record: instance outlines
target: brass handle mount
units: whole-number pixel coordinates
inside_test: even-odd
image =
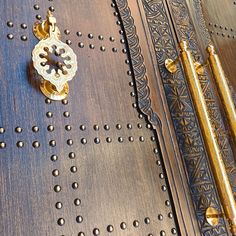
[[[60,40],[60,32],[56,24],[56,19],[49,10],[46,20],[41,22],[36,22],[34,25],[33,31],[35,35],[40,41],[35,47],[32,52],[32,59],[34,67],[38,73],[42,78],[40,88],[43,94],[47,97],[53,100],[61,100],[68,96],[69,90],[68,81],[72,80],[76,74],[77,68],[77,56],[69,46],[61,41]]]

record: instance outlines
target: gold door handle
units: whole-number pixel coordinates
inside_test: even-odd
[[[236,111],[231,92],[226,78],[219,58],[215,51],[215,50],[214,46],[210,45],[209,45],[207,49],[207,50],[209,54],[209,63],[212,70],[213,74],[216,84],[218,92],[221,98],[222,104],[223,104],[226,115],[235,145],[236,145]]]
[[[186,76],[187,82],[189,87],[196,112],[203,136],[208,155],[216,184],[217,188],[224,211],[225,215],[229,222],[230,228],[233,235],[236,236],[236,205],[233,194],[224,164],[218,144],[216,140],[215,134],[212,126],[201,86],[196,69],[200,65],[196,65],[185,41],[181,41],[180,44],[180,57]],[[171,67],[168,67],[168,63],[176,63],[176,60],[171,62],[170,60],[165,62],[167,70],[173,73],[169,68],[174,68],[172,64]]]
[[[33,31],[35,35],[40,41],[35,47],[32,52],[32,59],[34,67],[38,73],[42,78],[40,88],[43,94],[49,98],[55,100],[62,100],[68,95],[69,89],[68,81],[72,80],[76,74],[77,68],[77,56],[69,46],[61,41],[60,40],[60,32],[56,24],[56,18],[52,16],[52,12],[48,11],[47,19],[41,23],[35,22]]]

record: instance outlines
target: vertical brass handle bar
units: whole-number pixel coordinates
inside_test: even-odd
[[[223,104],[229,124],[235,145],[236,145],[236,111],[233,100],[223,69],[219,58],[215,51],[214,47],[210,44],[207,49],[207,50],[209,54],[209,63],[211,67],[219,94]]]
[[[184,69],[186,74],[186,78],[188,83],[197,115],[200,125],[210,161],[211,166],[221,201],[226,217],[229,222],[232,234],[236,236],[236,206],[233,194],[226,171],[220,151],[218,144],[216,140],[213,128],[211,124],[205,100],[194,64],[194,61],[190,51],[188,50],[186,41],[182,41],[180,44],[180,55]]]

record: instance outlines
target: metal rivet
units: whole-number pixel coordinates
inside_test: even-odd
[[[39,10],[40,9],[39,5],[35,4],[34,7],[35,10]]]
[[[79,231],[78,236],[85,236],[84,232],[80,232]]]
[[[125,62],[127,64],[129,64],[130,63],[128,59],[126,59]]]
[[[81,141],[82,144],[86,144],[87,142],[88,141],[84,138],[82,138]]]
[[[75,34],[77,34],[77,36],[81,37],[82,36],[82,32],[79,31]]]
[[[41,16],[40,15],[36,15],[36,19],[41,20]]]
[[[150,224],[150,218],[148,217],[147,216],[144,220],[145,224]]]
[[[45,101],[46,104],[51,104],[51,100],[48,98],[46,98]]]
[[[160,179],[164,179],[164,177],[163,173],[160,173],[159,175]]]
[[[159,152],[157,148],[154,148],[153,151],[155,154],[158,154]]]
[[[8,21],[7,24],[8,27],[13,27],[14,25],[12,21]]]
[[[72,166],[70,169],[70,170],[72,173],[76,173],[77,171],[77,167],[76,166]]]
[[[68,35],[70,34],[70,31],[67,29],[65,29],[64,32],[67,36]]]
[[[127,53],[127,49],[123,49],[122,51],[125,55]]]
[[[163,219],[163,215],[161,214],[158,215],[158,220],[162,221]]]
[[[139,225],[139,221],[135,220],[133,223],[133,226],[137,228]]]
[[[108,225],[107,227],[107,231],[110,233],[113,232],[114,228],[112,225]]]
[[[67,131],[71,131],[72,127],[70,125],[66,125],[65,128]]]
[[[75,159],[76,155],[74,152],[70,152],[68,156],[69,156],[70,159]]]
[[[135,139],[131,136],[127,139],[131,142],[135,141],[133,140]]]
[[[129,70],[128,72],[127,70],[127,75],[131,76],[132,74],[133,73]]]
[[[63,226],[65,223],[65,219],[61,218],[59,218],[57,222],[59,226]]]
[[[56,141],[55,140],[51,140],[49,143],[50,146],[55,147],[56,145]]]
[[[156,140],[155,137],[156,136],[151,136],[150,140],[151,138],[151,141],[155,142],[154,141]]]
[[[134,84],[131,80],[131,82],[129,82],[129,86],[132,87],[134,86]]]
[[[6,147],[6,143],[4,142],[0,142],[0,148],[2,149]]]
[[[66,111],[63,113],[64,117],[68,118],[70,115],[71,114],[67,111]]]
[[[86,130],[86,126],[85,125],[81,125],[80,128],[82,131]]]
[[[8,39],[12,40],[14,38],[13,34],[8,34],[7,37]]]
[[[135,93],[133,92],[131,92],[130,95],[131,97],[135,97]]]
[[[72,188],[74,189],[78,189],[79,185],[77,182],[73,182],[75,183],[72,183]]]
[[[106,50],[105,46],[101,46],[100,49],[100,50],[104,52]]]
[[[90,49],[94,49],[96,47],[92,44],[90,44],[89,47]]]
[[[164,193],[167,189],[167,188],[164,184],[161,188]]]
[[[114,42],[115,40],[115,38],[111,36],[110,38],[109,38],[111,42]]]
[[[170,212],[169,211],[168,216],[171,220],[173,217],[173,216],[172,212]]]
[[[68,104],[68,100],[67,99],[63,99],[62,102],[63,105],[67,105]]]
[[[74,202],[75,206],[79,206],[81,204],[81,200],[77,198],[74,200]]]
[[[55,193],[56,192],[60,192],[62,189],[60,185],[55,185],[54,188]]]
[[[60,202],[57,202],[55,205],[55,206],[57,209],[61,209],[63,206],[64,205]]]
[[[123,30],[119,30],[119,32],[122,36],[124,33],[124,31]]]
[[[73,140],[72,139],[68,139],[67,142],[68,145],[71,146],[73,145]]]
[[[47,112],[46,115],[48,118],[52,118],[53,117],[53,113],[51,112]]]
[[[55,11],[55,8],[52,6],[50,6],[49,9],[52,13],[53,12]]]
[[[160,236],[165,236],[166,235],[165,231],[162,230],[160,233]]]
[[[161,161],[159,160],[157,160],[156,163],[158,166],[161,166]]]
[[[95,144],[99,144],[100,142],[100,140],[97,136],[94,140]]]
[[[121,22],[119,21],[115,22],[118,24],[116,25],[121,25]]]
[[[84,48],[84,44],[81,42],[79,42],[78,45],[80,48]]]
[[[153,234],[148,234],[148,236],[153,236]]]
[[[52,175],[55,177],[59,176],[59,174],[60,174],[58,169],[56,169],[52,171]]]
[[[138,123],[137,126],[140,130],[142,128],[142,124]]]
[[[125,222],[123,222],[120,224],[120,228],[123,230],[125,230],[127,226]]]
[[[6,130],[2,127],[0,127],[0,132],[2,135],[5,131]]]
[[[135,103],[134,103],[131,105],[135,108],[137,108],[137,104]]]
[[[122,39],[119,41],[123,44],[126,42],[124,41],[126,40]]]
[[[113,53],[114,52],[117,52],[117,48],[112,48]]]
[[[113,7],[115,7],[115,3],[111,3],[111,7],[115,8]]]
[[[53,125],[49,125],[47,128],[47,130],[51,132],[54,131],[54,126]]]
[[[98,38],[99,40],[103,40],[105,38],[101,35],[99,35]]]
[[[24,23],[22,23],[21,26],[22,29],[27,29],[27,25]]]
[[[169,207],[170,206],[170,202],[171,201],[167,200],[165,201],[165,205]]]
[[[141,114],[140,113],[138,117],[140,118],[138,119],[143,119],[143,115]]]
[[[24,145],[25,144],[21,141],[18,141],[17,143],[17,147],[22,148]]]
[[[107,125],[104,125],[104,129],[107,130],[111,129],[110,128],[109,125],[105,124]]]
[[[121,130],[122,126],[119,124],[117,124],[116,127],[118,130]]]
[[[58,156],[54,155],[51,156],[51,161],[55,161],[54,162],[58,160]]]
[[[125,140],[121,137],[118,137],[118,141],[121,143]]]
[[[146,141],[144,140],[146,139],[142,136],[138,139],[142,142]]]
[[[15,130],[15,132],[20,133],[22,132],[22,128],[20,127],[16,127]]]
[[[132,125],[131,124],[127,124],[127,128],[130,129],[132,129]]]
[[[66,43],[67,45],[71,45],[72,43],[72,41],[68,39],[67,38]]]
[[[92,39],[93,38],[93,34],[91,33],[89,33],[88,36],[88,38]]]
[[[39,148],[40,147],[40,143],[38,141],[34,141],[32,145],[34,148]]]
[[[171,231],[173,235],[177,234],[177,230],[174,228],[173,227]]]
[[[96,236],[100,234],[100,230],[98,228],[94,228],[96,229],[93,229],[93,234]]]
[[[98,125],[94,125],[93,127],[95,131],[98,131],[99,130],[99,126]]]
[[[76,217],[77,224],[78,223],[82,223],[83,221],[83,217],[80,215]]]
[[[114,16],[118,16],[118,12],[114,12]]]
[[[112,142],[112,139],[109,137],[107,137],[106,140],[109,144],[110,143]]]

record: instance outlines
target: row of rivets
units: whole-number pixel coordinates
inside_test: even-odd
[[[23,41],[27,41],[27,39],[28,39],[26,35],[23,35],[19,38]],[[14,35],[10,33],[10,34],[7,35],[7,37],[10,41],[11,40],[14,38]]]

